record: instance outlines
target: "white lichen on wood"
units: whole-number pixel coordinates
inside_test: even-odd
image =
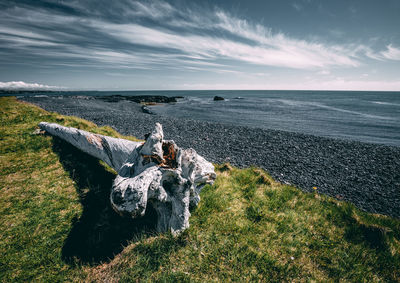
[[[163,139],[162,126],[157,123],[153,132],[147,136],[145,143],[141,143],[99,135],[76,129],[43,122],[39,124],[41,129],[70,143],[81,150],[105,162],[117,171],[118,175],[114,181],[110,197],[112,208],[121,215],[128,215],[135,218],[145,214],[148,203],[157,211],[157,231],[162,232],[170,231],[175,235],[189,227],[190,208],[197,206],[200,200],[199,194],[202,187],[207,184],[212,184],[216,177],[213,165],[198,154],[192,149],[181,149],[172,141]]]

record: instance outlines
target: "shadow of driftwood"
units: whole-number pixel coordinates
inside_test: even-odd
[[[109,197],[114,174],[106,170],[99,162],[99,160],[79,150],[58,138],[54,138],[53,150],[58,154],[60,161],[65,169],[76,183],[83,209],[82,216],[78,219],[74,219],[71,230],[66,240],[62,249],[62,256],[63,260],[69,263],[73,263],[77,262],[94,264],[110,260],[121,251],[128,242],[148,234],[153,233],[156,221],[156,213],[150,206],[146,212],[146,216],[140,219],[132,219],[120,217],[111,207]]]

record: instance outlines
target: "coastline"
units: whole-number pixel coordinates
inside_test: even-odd
[[[351,202],[360,208],[370,212],[384,214],[400,218],[400,147],[389,146],[334,139],[276,130],[269,130],[184,119],[177,119],[164,116],[144,114],[140,104],[129,101],[108,102],[98,99],[89,99],[74,97],[25,97],[18,99],[33,103],[49,111],[54,111],[61,114],[77,116],[91,121],[101,126],[108,125],[125,135],[131,135],[141,138],[147,133],[151,131],[156,122],[160,122],[163,126],[166,139],[173,139],[180,146],[184,148],[192,147],[201,155],[212,162],[221,163],[227,162],[239,167],[257,166],[267,170],[273,178],[281,182],[295,185],[306,191],[312,191],[315,186],[318,192]]]

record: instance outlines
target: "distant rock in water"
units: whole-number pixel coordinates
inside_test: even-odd
[[[214,99],[212,100],[217,101],[219,101],[226,100],[222,97],[218,96],[214,96]]]

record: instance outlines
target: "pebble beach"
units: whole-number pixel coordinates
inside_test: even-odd
[[[354,203],[358,207],[366,211],[400,218],[400,147],[328,138],[276,130],[269,130],[253,127],[235,126],[234,117],[231,124],[216,123],[187,119],[178,119],[171,117],[144,113],[141,105],[132,101],[107,101],[92,97],[43,96],[39,97],[19,97],[19,99],[35,104],[46,110],[79,117],[93,122],[100,126],[108,125],[125,135],[131,135],[143,139],[145,134],[151,132],[156,122],[163,124],[165,139],[172,139],[181,147],[194,149],[208,160],[215,163],[228,163],[241,168],[255,166],[263,168],[275,179],[283,183],[294,185],[305,191],[314,191]]]

